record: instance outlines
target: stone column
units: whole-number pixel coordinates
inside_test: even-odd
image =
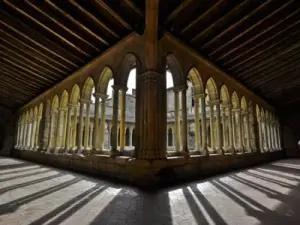
[[[34,149],[35,145],[34,147],[35,142],[34,140],[35,136],[36,122],[36,118],[33,118],[31,122],[31,130],[30,145],[30,149]]]
[[[111,124],[109,124],[107,125],[108,133],[108,147],[111,148]]]
[[[278,147],[280,151],[282,148],[281,140],[282,142],[281,138],[281,134],[280,125],[278,122],[277,127],[277,131],[278,143]]]
[[[249,114],[246,112],[244,116],[245,116],[246,122],[245,120],[246,126],[246,134],[247,140],[246,145],[247,151],[251,151],[250,140],[250,133],[249,118]]]
[[[226,116],[226,112],[225,111],[226,109],[224,105],[222,105],[221,117],[222,121],[223,128],[222,132],[223,142],[223,147],[222,145],[223,150],[227,150],[228,149],[227,136],[225,136],[229,134],[226,132],[227,130]]]
[[[181,147],[180,139],[181,141],[180,128],[180,115],[179,98],[179,90],[177,89],[173,89],[174,93],[174,97],[175,111],[175,140],[176,144],[175,145],[175,149],[176,151],[180,151],[180,145]]]
[[[182,94],[181,101],[182,99],[182,144],[183,148],[182,150],[186,157],[187,156],[189,155],[188,145],[187,136],[187,111],[186,94],[186,87],[184,87],[181,92]]]
[[[49,122],[49,129],[48,138],[47,151],[50,151],[52,147],[52,136],[53,130],[52,132],[53,128],[54,114],[55,112],[54,111],[50,111]]]
[[[111,150],[110,154],[112,155],[116,155],[120,153],[119,152],[117,149],[118,143],[118,113],[119,97],[119,93],[120,87],[115,85],[113,87],[114,91],[113,92],[113,112],[112,130]]]
[[[39,147],[39,139],[40,127],[41,119],[43,118],[39,117],[37,119],[36,130],[35,139],[35,143],[36,151]]]
[[[195,117],[195,142],[196,144],[195,149],[196,151],[200,151],[200,131],[199,114],[199,96],[193,96],[194,100]]]
[[[71,130],[71,121],[72,111],[73,105],[71,104],[69,104],[68,107],[67,119],[66,132],[65,149],[68,150],[72,147],[70,145],[71,141],[70,140],[72,139]]]
[[[84,148],[85,150],[89,149],[89,135],[90,119],[90,101],[87,101],[86,104],[86,110],[85,119],[85,123],[84,127],[85,125],[84,141]]]
[[[262,135],[262,131],[263,133],[262,129],[262,125],[261,118],[257,118],[258,120],[258,124],[259,138],[259,148],[262,153],[264,150],[263,140]]]
[[[221,153],[224,154],[223,147],[222,149],[223,144],[222,143],[221,128],[221,124],[220,107],[220,101],[218,100],[219,101],[215,101],[216,109],[216,125],[217,141],[217,145],[216,149],[217,153]]]
[[[58,111],[57,125],[56,130],[57,128],[56,141],[56,148],[60,149],[62,148],[63,130],[63,126],[64,110],[63,108],[59,108]]]
[[[129,127],[129,146],[132,147],[133,133],[133,127]]]
[[[206,126],[206,109],[205,98],[206,94],[200,94],[200,99],[201,119],[201,134],[202,140],[201,153],[207,155],[208,157],[209,153],[207,146]]]
[[[158,42],[158,20],[159,0],[146,0],[145,8],[145,60],[142,67],[143,71],[136,70],[143,73],[137,76],[137,100],[136,104],[137,108],[136,113],[136,156],[138,160],[155,160],[166,159],[166,115],[167,111],[166,92],[166,80],[164,59],[160,53]]]
[[[20,130],[20,140],[19,149],[22,149],[23,145],[23,120],[21,121]]]
[[[214,132],[214,104],[211,102],[209,102],[210,116],[210,134],[211,140],[210,138],[211,144],[211,150],[214,154],[215,149],[215,145]]]
[[[94,117],[94,129],[93,138],[92,149],[95,151],[99,149],[99,140],[100,136],[99,127],[99,115],[100,101],[99,103],[100,97],[101,95],[98,93],[94,93],[95,99]]]
[[[94,126],[93,124],[90,124],[90,129],[89,138],[89,142],[88,147],[91,148],[93,143],[92,144],[93,140]]]
[[[227,108],[228,112],[228,126],[229,130],[228,128],[229,132],[229,147],[228,147],[231,152],[235,154],[235,150],[233,140],[233,134],[234,126],[232,120],[232,111],[231,106],[230,104]]]
[[[73,113],[74,111],[73,115],[72,128],[72,138],[71,149],[74,150],[75,150],[76,146],[76,143],[79,143],[78,140],[77,128],[78,112],[78,105],[75,105],[73,108]],[[79,132],[80,134],[80,131]]]
[[[83,120],[84,114],[84,105],[86,101],[85,102],[82,98],[80,102],[80,107],[79,124],[79,132],[77,132],[78,135],[77,142],[78,140],[77,147],[79,151],[80,154],[83,149],[83,139],[84,119]]]
[[[124,87],[120,89],[121,98],[120,105],[120,150],[124,150],[125,148],[125,125],[126,107],[126,94],[127,88],[124,88]]]
[[[244,152],[244,149],[242,145],[242,138],[241,123],[241,111],[240,109],[236,109],[235,112],[236,120],[237,124],[238,140],[238,149],[243,152]]]
[[[280,150],[279,142],[278,129],[278,125],[276,121],[275,122],[275,131],[276,145],[276,149],[279,150]]]
[[[106,108],[106,101],[108,97],[107,95],[102,95],[101,97],[102,101],[101,108],[101,116],[100,133],[100,149],[103,150],[104,148],[104,142],[105,126],[105,122],[106,112],[105,114]],[[110,139],[110,135],[109,133],[109,137]]]
[[[66,139],[67,129],[69,129],[69,127],[67,127],[68,119],[68,108],[66,108],[64,109],[63,124],[63,130],[62,143],[62,147],[64,151],[66,148]]]

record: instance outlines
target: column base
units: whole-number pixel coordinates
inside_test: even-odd
[[[201,148],[200,151],[203,155],[208,156],[209,156],[209,152],[208,148]]]
[[[121,155],[119,154],[121,153],[117,150],[115,150],[111,149],[110,152],[110,156],[113,157]]]

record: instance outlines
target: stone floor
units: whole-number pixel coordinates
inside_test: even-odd
[[[180,224],[184,225],[201,224],[234,224],[238,225],[267,224],[273,225],[282,224],[293,225],[300,224],[300,160],[283,160],[266,165],[219,176],[179,185],[174,187],[150,193],[123,185],[74,173],[9,158],[0,158],[0,224],[15,225],[66,224],[75,225],[96,224],[103,225],[107,224],[112,225],[117,224],[124,225],[128,224],[147,225]]]

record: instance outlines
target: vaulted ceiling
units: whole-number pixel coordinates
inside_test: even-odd
[[[142,33],[144,28],[145,0],[73,0],[51,1],[27,0],[23,1],[13,0],[2,0],[1,4],[0,29],[0,104],[9,108],[16,109],[44,91],[59,82],[110,47],[133,31]],[[264,0],[200,0],[160,0],[159,25],[161,30],[167,31],[211,61],[237,80],[275,106],[284,107],[300,104],[300,76],[299,72],[300,46],[300,1]]]

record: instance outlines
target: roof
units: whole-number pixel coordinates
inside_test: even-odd
[[[3,0],[0,22],[0,50],[1,60],[0,79],[0,104],[8,108],[17,109],[35,97],[62,80],[115,44],[130,33],[135,31],[142,33],[144,28],[145,0],[135,0],[53,1],[47,0],[43,1],[31,0],[24,1],[8,0]],[[258,95],[277,107],[285,107],[300,104],[300,77],[299,73],[300,45],[300,1],[267,1],[239,0],[235,1],[227,0],[161,0],[159,11],[159,26],[161,30],[167,31],[195,50]]]

